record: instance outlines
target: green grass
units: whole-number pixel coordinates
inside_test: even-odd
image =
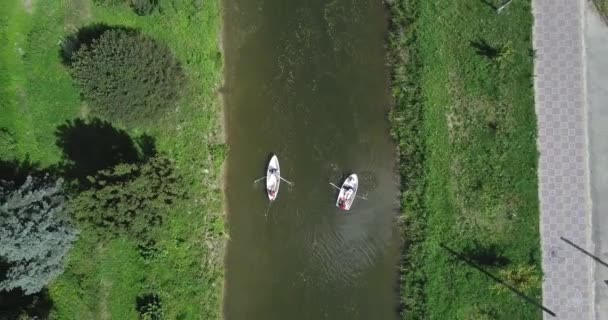
[[[185,187],[192,196],[187,200],[176,204],[167,222],[159,232],[158,241],[161,251],[156,259],[146,260],[139,255],[136,245],[123,237],[107,242],[99,241],[92,232],[84,230],[71,253],[65,273],[50,285],[50,293],[58,319],[137,319],[136,296],[152,292],[159,294],[168,319],[211,319],[219,317],[223,276],[222,263],[223,237],[224,233],[220,168],[224,154],[220,139],[219,106],[216,91],[221,77],[222,61],[219,49],[220,1],[162,1],[163,12],[143,17],[137,16],[127,7],[99,7],[90,0],[56,1],[34,1],[33,9],[28,13],[21,0],[11,0],[0,3],[0,113],[0,128],[4,128],[2,147],[10,151],[2,153],[2,158],[31,159],[43,167],[55,165],[61,160],[62,152],[56,145],[55,129],[66,120],[88,116],[88,106],[80,100],[79,93],[59,56],[59,42],[80,27],[94,23],[134,27],[168,45],[182,63],[190,83],[187,95],[176,108],[152,127],[129,128],[131,135],[146,133],[156,138],[156,147],[175,161],[177,169],[185,179]]]
[[[500,15],[481,1],[438,1],[398,0],[390,4],[392,14],[391,51],[393,70],[393,90],[397,104],[392,115],[393,133],[400,147],[404,218],[404,237],[406,241],[402,271],[402,299],[405,319],[530,319],[542,317],[539,309],[510,292],[492,289],[494,281],[451,253],[448,249],[458,253],[493,275],[500,277],[500,271],[530,265],[540,274],[540,246],[538,224],[536,125],[533,101],[532,76],[533,65],[531,37],[532,20],[530,3],[525,1],[514,2]],[[536,282],[524,294],[540,302],[540,283]]]
[[[600,13],[604,18],[604,19],[608,19],[608,0],[594,0],[594,2],[597,8]]]

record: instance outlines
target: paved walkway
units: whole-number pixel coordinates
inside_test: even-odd
[[[585,92],[585,58],[583,28],[585,3],[581,0],[533,0],[533,11],[535,22],[533,33],[536,53],[535,68],[535,96],[539,130],[538,145],[540,153],[539,166],[539,187],[544,280],[543,285],[543,305],[555,313],[556,319],[579,320],[594,319],[593,312],[594,303],[592,272],[593,260],[581,250],[588,250],[592,253],[590,199],[587,145],[587,120]],[[552,315],[545,312],[544,319],[555,319]]]
[[[595,246],[593,264],[595,287],[595,313],[596,319],[608,319],[608,283],[603,282],[608,279],[608,26],[600,17],[592,4],[588,3],[586,8],[585,37],[587,96],[589,136],[589,154],[592,209],[592,238]]]

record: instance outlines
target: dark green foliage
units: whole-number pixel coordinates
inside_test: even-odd
[[[94,40],[99,39],[106,31],[113,30],[120,30],[126,32],[134,33],[138,31],[129,27],[113,25],[109,25],[104,23],[96,23],[81,27],[76,32],[69,35],[60,43],[60,49],[59,53],[63,63],[68,66],[74,62],[74,54],[80,50],[84,46],[91,46]]]
[[[171,205],[177,200],[185,196],[180,176],[173,170],[171,161],[164,157],[158,156],[143,164],[120,164],[111,169],[101,171],[95,176],[89,178],[92,188],[79,194],[73,201],[72,212],[78,220],[94,226],[100,230],[100,235],[107,236],[125,235],[133,237],[145,244],[150,242],[151,234],[155,228],[163,223],[171,209]]]
[[[69,69],[81,90],[83,96],[91,106],[93,113],[119,123],[150,123],[150,120],[160,117],[176,105],[184,90],[185,84],[185,77],[180,65],[168,47],[141,33],[129,30],[109,29],[89,44],[84,44],[72,57],[72,62]]]
[[[160,298],[157,294],[151,293],[141,295],[136,298],[136,308],[140,315],[140,319],[145,320],[160,320],[164,319],[164,314]]]
[[[4,187],[0,188],[0,257],[3,261],[5,275],[0,281],[0,290],[11,290],[19,287],[27,294],[35,293],[39,291],[63,271],[63,264],[66,256],[76,238],[76,233],[64,218],[64,203],[65,199],[62,193],[62,180],[50,183],[28,177],[23,185],[18,190],[12,190]]]

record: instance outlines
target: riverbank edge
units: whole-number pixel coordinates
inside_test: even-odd
[[[222,191],[222,216],[225,233],[221,241],[222,253],[222,271],[221,288],[218,294],[219,298],[219,302],[218,309],[219,319],[225,319],[224,307],[224,303],[226,296],[226,259],[228,251],[228,242],[230,238],[228,227],[228,215],[227,186],[226,186],[228,166],[228,162],[227,158],[230,152],[227,142],[227,129],[226,106],[226,99],[224,90],[226,83],[226,69],[225,30],[225,0],[216,0],[219,4],[219,19],[218,42],[218,49],[221,55],[222,66],[220,72],[220,77],[218,82],[219,86],[216,91],[217,95],[218,108],[219,130],[219,139],[221,143],[227,146],[227,156],[224,160],[221,166],[219,175],[220,179],[220,187]]]
[[[390,76],[391,81],[390,86],[393,99],[393,108],[390,112],[391,135],[397,146],[398,168],[401,181],[401,212],[400,223],[402,246],[399,268],[399,313],[402,318],[415,319],[426,319],[426,301],[425,288],[426,276],[424,272],[416,272],[416,267],[424,264],[424,251],[423,244],[426,238],[426,211],[424,202],[425,186],[425,147],[423,102],[420,84],[420,77],[422,68],[420,55],[415,44],[417,40],[417,0],[390,0],[385,2],[389,15],[389,33],[387,41]]]

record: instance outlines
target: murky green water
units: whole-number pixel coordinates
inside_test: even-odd
[[[395,172],[395,152],[388,133],[387,113],[389,109],[388,75],[385,60],[386,15],[381,1],[357,0],[224,0],[226,76],[225,94],[228,143],[230,147],[226,183],[230,237],[226,259],[226,285],[224,313],[227,320],[315,319],[397,319],[397,261],[399,254],[399,237],[395,224],[399,205],[397,176]],[[256,185],[251,182],[265,174],[265,166],[271,152],[279,155],[283,177],[296,183],[292,188],[282,182],[277,201],[269,205],[262,182]],[[343,213],[334,206],[337,193],[328,183],[341,183],[341,179],[352,172],[358,173],[360,179],[359,194],[368,197],[368,201],[357,199],[349,213]]]

